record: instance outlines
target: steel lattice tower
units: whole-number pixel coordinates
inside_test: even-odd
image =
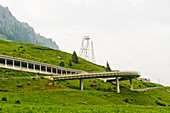
[[[95,63],[95,56],[94,51],[93,42],[91,42],[91,61]]]
[[[82,42],[81,43],[80,54],[79,52],[80,57],[84,58],[88,60],[89,60],[89,40],[90,40],[89,36],[84,36]],[[87,41],[86,45],[84,44],[86,40],[86,43]]]

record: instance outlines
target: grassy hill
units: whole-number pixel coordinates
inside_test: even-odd
[[[116,93],[116,86],[112,84],[103,82],[97,79],[88,79],[84,80],[84,91],[78,90],[80,89],[78,80],[66,81],[52,81],[48,79],[45,79],[42,77],[38,78],[27,78],[5,79],[0,79],[0,94],[1,92],[0,99],[0,111],[5,112],[17,112],[22,110],[29,112],[72,112],[102,112],[106,111],[109,112],[135,112],[133,111],[140,112],[145,111],[146,113],[155,112],[165,112],[163,113],[169,112],[170,108],[170,93],[166,92],[168,88],[170,91],[170,87],[163,87],[159,89],[150,90],[145,92],[138,92],[129,90],[129,81],[126,81],[127,86],[124,88],[125,82],[120,82],[120,86],[121,92],[120,94]],[[133,82],[136,86],[136,80],[133,80]],[[144,84],[139,82],[138,86]],[[147,87],[149,86],[144,86]]]
[[[38,112],[42,113],[47,112],[58,112],[62,113],[75,112],[73,113],[82,112],[91,112],[96,113],[100,112],[133,113],[139,112],[154,113],[168,113],[170,110],[170,94],[168,91],[170,87],[164,87],[158,84],[151,83],[147,83],[137,80],[133,80],[134,88],[137,89],[141,89],[151,87],[161,87],[163,88],[149,90],[144,92],[131,91],[129,87],[130,87],[130,81],[120,81],[120,87],[121,93],[116,93],[116,87],[115,83],[111,84],[110,83],[106,83],[98,79],[83,79],[84,87],[84,91],[79,90],[80,88],[79,84],[79,80],[55,81],[43,78],[44,74],[36,74],[41,77],[29,78],[37,75],[34,73],[26,72],[14,70],[10,69],[0,68],[0,77],[28,77],[26,78],[6,78],[0,79],[0,112],[8,112],[12,113],[19,112]],[[70,68],[69,61],[72,55],[68,53],[52,49],[31,44],[18,43],[12,42],[0,41],[0,54],[23,58],[40,62],[56,65],[58,66],[61,61],[65,61],[65,67],[69,68],[82,70],[90,72],[97,71],[105,71],[105,67],[94,64],[83,59],[79,57],[79,64],[73,64]]]
[[[23,43],[9,42],[0,40],[0,53],[1,55],[5,55],[22,58],[30,60],[32,60],[40,62],[54,65],[59,66],[60,62],[64,61],[66,69],[67,68],[69,68],[81,70],[89,72],[100,71],[98,72],[105,71],[105,67],[94,64],[81,58],[79,58],[79,64],[72,63],[74,64],[71,66],[69,66],[69,60],[71,59],[72,55],[73,54],[71,54],[57,50],[52,49],[47,47],[38,46],[33,44]]]

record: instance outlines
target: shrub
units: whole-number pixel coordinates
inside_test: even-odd
[[[53,85],[54,87],[55,83],[53,80]]]
[[[130,99],[126,98],[123,100],[128,103],[130,101],[128,100]]]
[[[163,106],[167,106],[165,102],[158,100],[155,102],[157,105]]]
[[[17,87],[23,87],[23,85],[19,84],[18,83]]]
[[[162,100],[162,98],[160,97],[157,98],[160,100]]]
[[[59,65],[62,67],[66,66],[65,65],[64,61],[61,61]]]
[[[16,100],[15,103],[16,104],[20,104],[21,103],[20,100]]]
[[[27,85],[31,85],[30,81],[29,83],[28,81]]]
[[[111,87],[108,87],[107,90],[110,91],[111,91]]]
[[[101,90],[101,88],[99,87],[97,87],[96,90]]]
[[[45,79],[42,75],[41,79]]]
[[[69,60],[69,66],[72,66],[72,62],[73,61]]]
[[[2,101],[7,101],[7,97],[2,97]]]
[[[135,99],[126,98],[122,101],[124,101],[131,104],[135,101],[137,100]]]
[[[23,48],[23,46],[18,47],[21,48]]]
[[[94,84],[92,82],[90,86],[93,87],[94,87]]]

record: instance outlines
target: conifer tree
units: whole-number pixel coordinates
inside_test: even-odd
[[[72,62],[77,63],[78,63],[78,59],[77,55],[75,51],[73,51],[72,60]]]
[[[108,72],[111,72],[111,69],[108,62],[107,63],[106,71]]]

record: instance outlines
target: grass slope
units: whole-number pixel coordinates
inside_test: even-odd
[[[103,111],[112,112],[139,112],[146,111],[147,113],[152,112],[165,112],[163,113],[169,112],[170,108],[168,107],[158,107],[160,106],[165,106],[159,104],[165,104],[166,106],[170,106],[170,93],[167,92],[168,87],[164,87],[160,89],[151,90],[144,92],[139,92],[131,91],[123,85],[126,83],[120,82],[121,94],[116,93],[115,85],[109,83],[105,83],[99,80],[93,79],[88,79],[84,81],[85,90],[83,91],[79,90],[79,84],[77,80],[71,81],[57,81],[55,82],[48,79],[45,79],[42,77],[38,78],[27,78],[5,79],[0,79],[0,112],[16,112],[20,111],[31,112],[85,112],[105,112]],[[20,104],[16,104],[16,100],[20,100]],[[1,99],[5,97],[7,101]],[[126,84],[128,84],[128,80]],[[134,80],[133,81],[135,84]]]
[[[116,93],[116,86],[109,83],[105,83],[99,80],[93,79],[88,79],[84,80],[84,86],[85,90],[84,91],[80,91],[79,83],[77,80],[69,81],[57,81],[55,82],[48,79],[45,79],[42,77],[38,78],[27,78],[5,79],[0,79],[0,90],[2,95],[9,95],[9,98],[11,98],[10,94],[11,95],[16,95],[17,98],[21,96],[23,97],[19,99],[26,98],[33,98],[33,94],[35,98],[40,98],[37,100],[52,98],[50,99],[57,100],[62,100],[63,102],[80,104],[88,104],[92,105],[99,104],[105,104],[103,105],[110,104],[123,104],[144,105],[157,105],[155,102],[159,100],[166,102],[167,105],[170,105],[170,103],[169,99],[170,95],[166,90],[167,88],[156,89],[151,92],[147,91],[148,92],[139,92],[131,91],[127,88],[123,86],[122,82],[120,82],[121,93],[120,94]],[[28,97],[22,96],[24,94],[29,96]],[[43,104],[48,103],[46,100]],[[38,95],[41,94],[41,96]]]
[[[25,106],[19,105],[10,105],[6,104],[8,105],[4,105],[1,111],[3,112],[14,113],[19,113],[23,111],[27,113],[61,113],[169,113],[170,109],[170,107],[156,107],[150,106],[146,107],[142,106],[135,106],[117,105],[118,106],[112,105],[79,105],[80,106],[74,105],[69,106],[51,105],[23,105]]]
[[[0,53],[1,55],[5,55],[22,58],[30,60],[32,60],[40,62],[54,65],[59,66],[59,63],[62,61],[66,62],[65,63],[65,67],[68,68],[76,69],[85,71],[90,72],[99,71],[97,72],[105,71],[105,67],[94,64],[81,58],[79,58],[79,64],[72,63],[73,65],[74,66],[69,66],[69,60],[71,59],[72,55],[73,54],[71,54],[57,50],[55,50],[45,47],[34,45],[35,44],[21,43],[9,42],[0,40]]]
[[[0,77],[26,77],[39,76],[45,76],[45,74],[38,73],[34,73],[30,72],[22,71],[15,70],[3,68],[0,67]]]
[[[153,89],[148,91],[142,92],[131,91],[129,87],[130,85],[129,81],[124,81],[120,82],[120,88],[121,92],[120,94],[116,93],[116,85],[114,84],[106,83],[98,79],[83,79],[84,87],[84,91],[79,90],[80,88],[79,84],[79,80],[63,81],[52,81],[48,79],[44,79],[43,77],[35,78],[29,78],[30,76],[34,76],[37,74],[33,73],[25,72],[2,68],[0,68],[0,77],[29,77],[27,78],[8,78],[0,79],[0,112],[9,112],[13,113],[18,112],[59,112],[63,113],[74,112],[91,112],[95,113],[102,112],[113,112],[120,113],[122,112],[127,113],[138,112],[142,112],[151,113],[149,112],[158,113],[166,113],[170,112],[170,94],[167,90],[170,90],[170,87],[164,87],[160,85],[151,83],[145,83],[141,81],[137,80],[133,80],[134,88],[139,89],[150,87],[156,87],[158,86],[163,88],[157,89]],[[59,65],[62,60],[66,63],[66,67],[75,69],[79,69],[90,72],[95,71],[105,71],[105,68],[92,63],[80,58],[79,57],[80,64],[74,64],[71,68],[68,64],[71,58],[71,54],[60,51],[54,50],[44,47],[38,46],[31,44],[14,43],[12,42],[0,41],[0,54],[18,57],[37,61],[51,64],[55,65]],[[44,74],[39,74],[37,75],[41,76]],[[57,58],[60,57],[60,59]]]
[[[150,90],[145,92],[140,92],[130,91],[129,86],[130,85],[129,81],[124,81],[120,82],[120,86],[121,92],[120,94],[116,93],[116,85],[108,83],[105,83],[100,80],[96,79],[83,79],[84,85],[84,91],[79,90],[80,88],[78,80],[64,81],[52,81],[48,79],[44,79],[42,76],[38,78],[30,78],[0,79],[0,112],[16,112],[20,111],[29,112],[105,112],[103,111],[112,112],[137,112],[146,111],[147,113],[152,112],[169,112],[169,107],[158,107],[161,106],[170,106],[170,93],[167,92],[168,87],[164,87],[159,89]],[[146,87],[161,86],[157,84],[147,83],[137,80],[133,80],[133,83],[136,88],[144,88]],[[1,73],[3,69],[6,77],[7,76],[15,74],[15,77],[20,76],[18,74],[22,73],[22,76],[28,76],[28,72],[24,72],[7,69],[1,68]],[[16,104],[16,100],[20,100],[20,104]],[[7,101],[4,101],[3,98],[7,98]],[[147,106],[155,106],[153,107],[145,107]],[[33,75],[36,73],[30,73]]]

